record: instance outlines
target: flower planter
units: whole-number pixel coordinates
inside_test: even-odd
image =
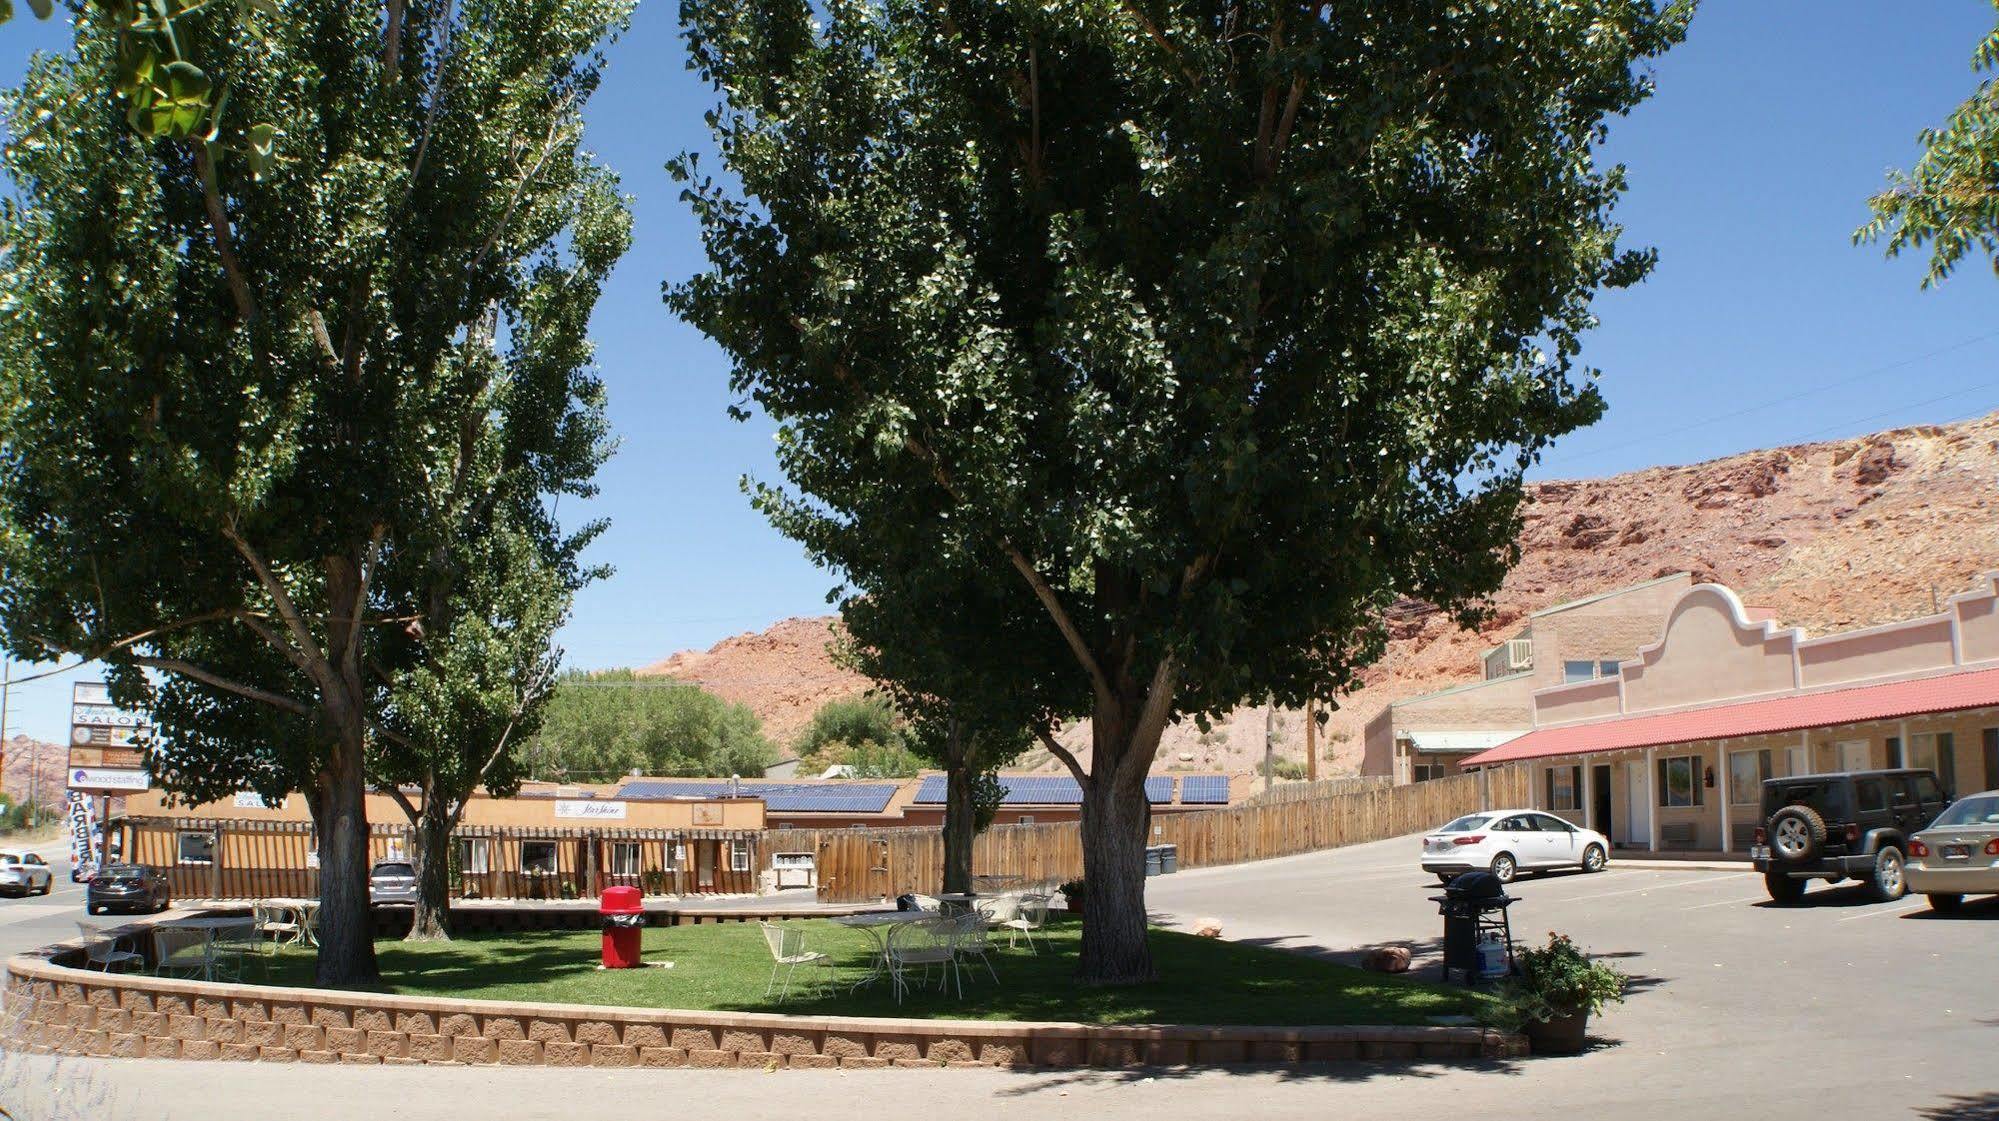
[[[1585,1047],[1588,1011],[1573,1011],[1546,1021],[1531,1020],[1523,1026],[1534,1054],[1571,1055],[1580,1053]]]

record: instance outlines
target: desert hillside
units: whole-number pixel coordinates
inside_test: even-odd
[[[1389,651],[1331,717],[1321,744],[1328,774],[1358,766],[1363,723],[1393,700],[1477,678],[1480,651],[1513,632],[1530,611],[1682,569],[1738,588],[1748,602],[1774,609],[1779,620],[1817,634],[1919,615],[1999,563],[1999,414],[1953,425],[1904,428],[1846,440],[1754,451],[1690,466],[1662,467],[1599,479],[1542,482],[1531,486],[1520,561],[1496,599],[1493,617],[1479,633],[1462,631],[1422,604],[1399,607]],[[826,650],[830,618],[784,620],[765,631],[728,638],[705,652],[682,652],[642,670],[697,682],[760,713],[773,737],[786,742],[824,700],[858,692],[866,682],[834,665]],[[1248,770],[1262,757],[1263,710],[1246,708],[1204,735],[1190,724],[1170,729],[1158,768]],[[1303,757],[1303,725],[1297,713],[1278,714],[1285,755]],[[1086,727],[1065,731],[1065,742],[1087,743]]]

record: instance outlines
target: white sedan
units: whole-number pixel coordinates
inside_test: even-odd
[[[32,894],[48,895],[52,888],[52,873],[46,862],[36,852],[14,849],[0,850],[0,892],[17,896]]]
[[[1518,872],[1554,868],[1579,868],[1587,872],[1601,871],[1607,864],[1610,845],[1605,836],[1539,810],[1500,810],[1476,812],[1453,821],[1423,838],[1422,867],[1446,883],[1461,873],[1477,870],[1489,871],[1503,883],[1511,881]]]

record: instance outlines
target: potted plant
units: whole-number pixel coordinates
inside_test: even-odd
[[[1591,960],[1568,936],[1551,932],[1547,946],[1519,952],[1516,975],[1503,985],[1494,1004],[1490,1006],[1485,1019],[1495,1027],[1525,1033],[1535,1054],[1574,1054],[1583,1050],[1589,1016],[1623,1000],[1628,976],[1610,965]]]
[[[1080,917],[1084,910],[1085,882],[1079,879],[1064,882],[1057,888],[1064,898],[1066,907],[1070,914]]]

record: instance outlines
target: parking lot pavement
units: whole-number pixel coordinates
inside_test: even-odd
[[[287,1118],[575,1118],[588,1102],[623,1111],[630,1102],[680,1117],[784,1116],[879,1121],[885,1113],[943,1109],[970,1118],[1077,1112],[1116,1118],[1477,1116],[1504,1119],[1561,1115],[1607,1121],[1665,1118],[1992,1120],[1999,1112],[1999,953],[1999,904],[1981,899],[1953,918],[1932,917],[1920,901],[1868,905],[1849,889],[1814,887],[1801,907],[1770,907],[1753,872],[1617,868],[1600,873],[1529,877],[1515,883],[1515,935],[1533,942],[1558,929],[1635,975],[1631,998],[1591,1027],[1598,1042],[1582,1057],[1501,1062],[1473,1068],[1417,1063],[1296,1070],[1072,1072],[928,1071],[587,1071],[475,1068],[362,1068],[81,1061],[9,1056],[0,1070],[0,1104],[22,1119],[55,1115],[54,1092],[102,1104],[62,1115],[265,1121],[279,1101]],[[1413,944],[1430,964],[1442,925],[1429,898],[1441,889],[1417,870],[1415,838],[1244,866],[1183,872],[1149,881],[1149,900],[1161,921],[1219,918],[1227,937],[1340,956],[1386,941]]]
[[[53,877],[50,895],[0,899],[0,958],[77,936],[76,922],[84,918],[85,885],[70,882],[70,863],[66,857],[49,856],[51,845],[42,851],[50,860]]]

